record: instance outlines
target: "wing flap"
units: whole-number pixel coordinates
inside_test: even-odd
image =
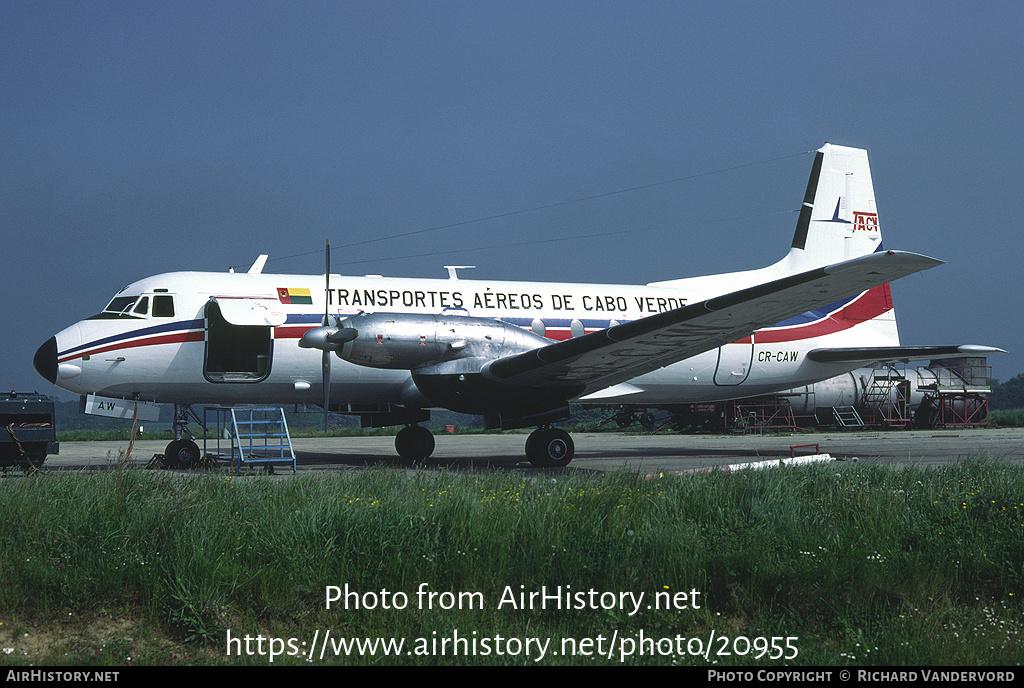
[[[940,264],[939,260],[912,253],[888,251],[876,253],[783,278],[585,335],[491,362],[481,371],[486,378],[511,385],[530,387],[582,386],[586,395],[751,335],[755,331],[820,306]]]

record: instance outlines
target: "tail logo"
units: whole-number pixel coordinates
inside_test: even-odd
[[[877,213],[867,213],[854,211],[853,214],[854,219],[853,226],[853,231],[880,232]]]

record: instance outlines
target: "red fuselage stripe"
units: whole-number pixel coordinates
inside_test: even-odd
[[[193,331],[182,333],[177,333],[117,343],[58,359],[58,364],[86,356],[98,355],[106,352],[164,344],[181,343],[195,341],[204,341],[205,337],[203,331]]]

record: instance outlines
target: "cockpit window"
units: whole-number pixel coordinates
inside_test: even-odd
[[[108,304],[104,310],[105,313],[123,314],[127,313],[135,303],[139,296],[125,296],[123,297],[116,297]]]
[[[173,296],[165,294],[158,294],[151,296],[115,296],[108,304],[101,313],[91,317],[90,320],[127,318],[134,319],[153,317],[172,318],[175,314]]]
[[[158,295],[153,297],[153,306],[152,315],[155,317],[173,317],[175,313],[174,310],[173,297],[168,295]]]

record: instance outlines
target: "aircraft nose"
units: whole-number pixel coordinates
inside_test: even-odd
[[[56,337],[52,336],[37,350],[33,360],[34,366],[38,373],[52,384],[56,384],[58,367],[57,360],[57,344]]]

